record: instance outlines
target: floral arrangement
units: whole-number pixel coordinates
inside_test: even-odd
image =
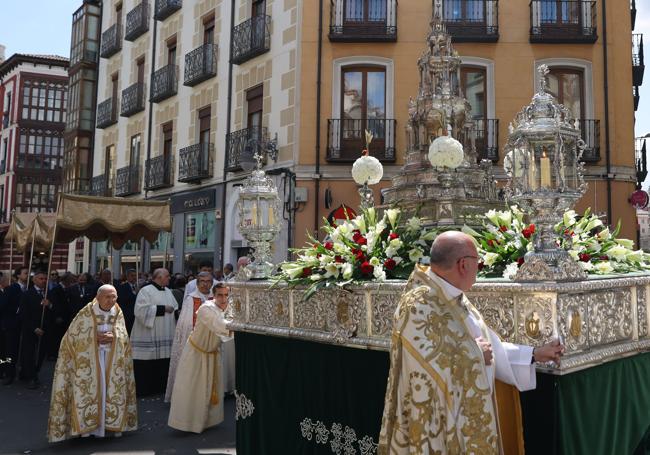
[[[360,185],[368,184],[369,185],[374,185],[378,183],[383,176],[383,167],[380,161],[376,158],[368,155],[368,151],[373,138],[372,133],[366,129],[365,134],[366,147],[362,152],[362,156],[353,162],[352,171],[352,176],[355,182]]]
[[[446,167],[451,169],[455,169],[462,164],[464,157],[463,145],[458,141],[450,136],[439,136],[429,145],[428,159],[433,167]]]
[[[632,240],[617,238],[621,222],[612,233],[589,209],[580,217],[572,210],[565,212],[562,221],[555,226],[557,245],[565,248],[573,259],[579,262],[582,268],[590,274],[628,273],[637,271],[650,270],[650,256],[640,250],[634,252]],[[524,255],[533,249],[532,241],[536,233],[535,225],[524,223],[523,214],[515,205],[508,210],[502,211],[491,210],[486,213],[483,228],[480,232],[464,226],[463,231],[477,239],[479,255],[482,259],[479,263],[479,276],[501,276],[512,280],[524,261]]]
[[[345,221],[337,226],[332,226],[327,223],[322,228],[326,235],[322,242],[311,237],[307,247],[291,250],[298,256],[295,261],[282,263],[280,267],[280,272],[275,278],[276,282],[287,282],[290,286],[303,285],[309,286],[303,298],[307,298],[320,289],[336,285],[340,287],[365,281],[383,281],[387,279],[407,279],[416,264],[429,248],[436,235],[436,231],[423,228],[420,218],[413,217],[401,224],[401,211],[395,208],[386,210],[380,218],[374,208],[364,209],[357,217]]]

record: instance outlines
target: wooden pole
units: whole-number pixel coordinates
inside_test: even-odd
[[[135,252],[135,256],[136,276],[136,293],[139,289],[139,264],[138,253],[140,249],[140,241],[138,241],[137,244]]]
[[[165,232],[165,246],[163,264],[163,268],[167,269],[169,243],[170,239],[170,236],[168,232]]]

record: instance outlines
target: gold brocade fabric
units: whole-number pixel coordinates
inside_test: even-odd
[[[48,440],[52,443],[94,431],[99,427],[102,419],[100,368],[97,340],[97,328],[93,307],[96,300],[92,301],[78,313],[62,340],[53,381],[48,426]],[[118,432],[131,431],[137,429],[137,406],[130,344],[122,311],[118,309],[117,316],[113,324],[113,346],[106,360],[106,388],[105,427],[107,431]]]
[[[415,267],[396,311],[391,343],[391,364],[379,443],[379,455],[454,455],[459,454],[496,455],[500,453],[498,430],[492,394],[481,351],[466,327],[458,299],[448,301],[442,291],[426,274],[427,268]]]
[[[34,241],[34,251],[49,251],[53,240],[54,230],[54,226],[56,214],[52,213],[16,212],[12,214],[10,226],[5,239],[13,242],[14,247],[17,252],[23,252],[31,250],[32,240]]]

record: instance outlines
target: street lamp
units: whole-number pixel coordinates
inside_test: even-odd
[[[531,222],[535,224],[537,233],[533,251],[526,253],[524,263],[515,277],[515,281],[536,281],[541,280],[572,281],[586,278],[586,272],[569,256],[568,252],[557,245],[554,230],[554,226],[567,210],[571,209],[587,189],[583,179],[584,165],[580,160],[585,146],[579,128],[570,111],[565,106],[558,104],[553,96],[547,92],[547,75],[550,71],[545,64],[537,68],[540,75],[540,86],[531,103],[521,111],[510,125],[510,132],[505,151],[504,168],[510,179],[506,192],[506,198],[518,204],[530,216]]]

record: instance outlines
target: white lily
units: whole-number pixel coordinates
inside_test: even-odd
[[[632,240],[628,239],[616,239],[616,242],[620,245],[630,250],[634,248],[634,243]]]
[[[629,253],[629,250],[624,247],[620,245],[615,245],[605,252],[609,256],[613,259],[619,262],[624,261],[625,261],[626,257]]]
[[[568,226],[572,226],[576,223],[576,219],[577,213],[573,210],[569,210],[564,213],[563,218],[563,222],[565,226],[570,227]]]
[[[605,274],[610,273],[614,270],[609,261],[602,261],[604,262],[599,262],[595,264],[594,268],[599,272],[597,273]]]
[[[398,216],[401,210],[397,209],[387,209],[385,213],[392,228],[395,228],[397,221]]]
[[[483,261],[486,266],[490,266],[494,265],[497,260],[498,260],[499,256],[498,254],[490,252],[486,252],[483,258]]]
[[[418,248],[414,248],[409,251],[409,259],[413,262],[415,263],[419,261],[419,259],[423,257],[423,255],[422,251]]]
[[[342,268],[342,275],[345,280],[349,279],[352,277],[353,271],[353,267],[351,263],[345,263]]]

